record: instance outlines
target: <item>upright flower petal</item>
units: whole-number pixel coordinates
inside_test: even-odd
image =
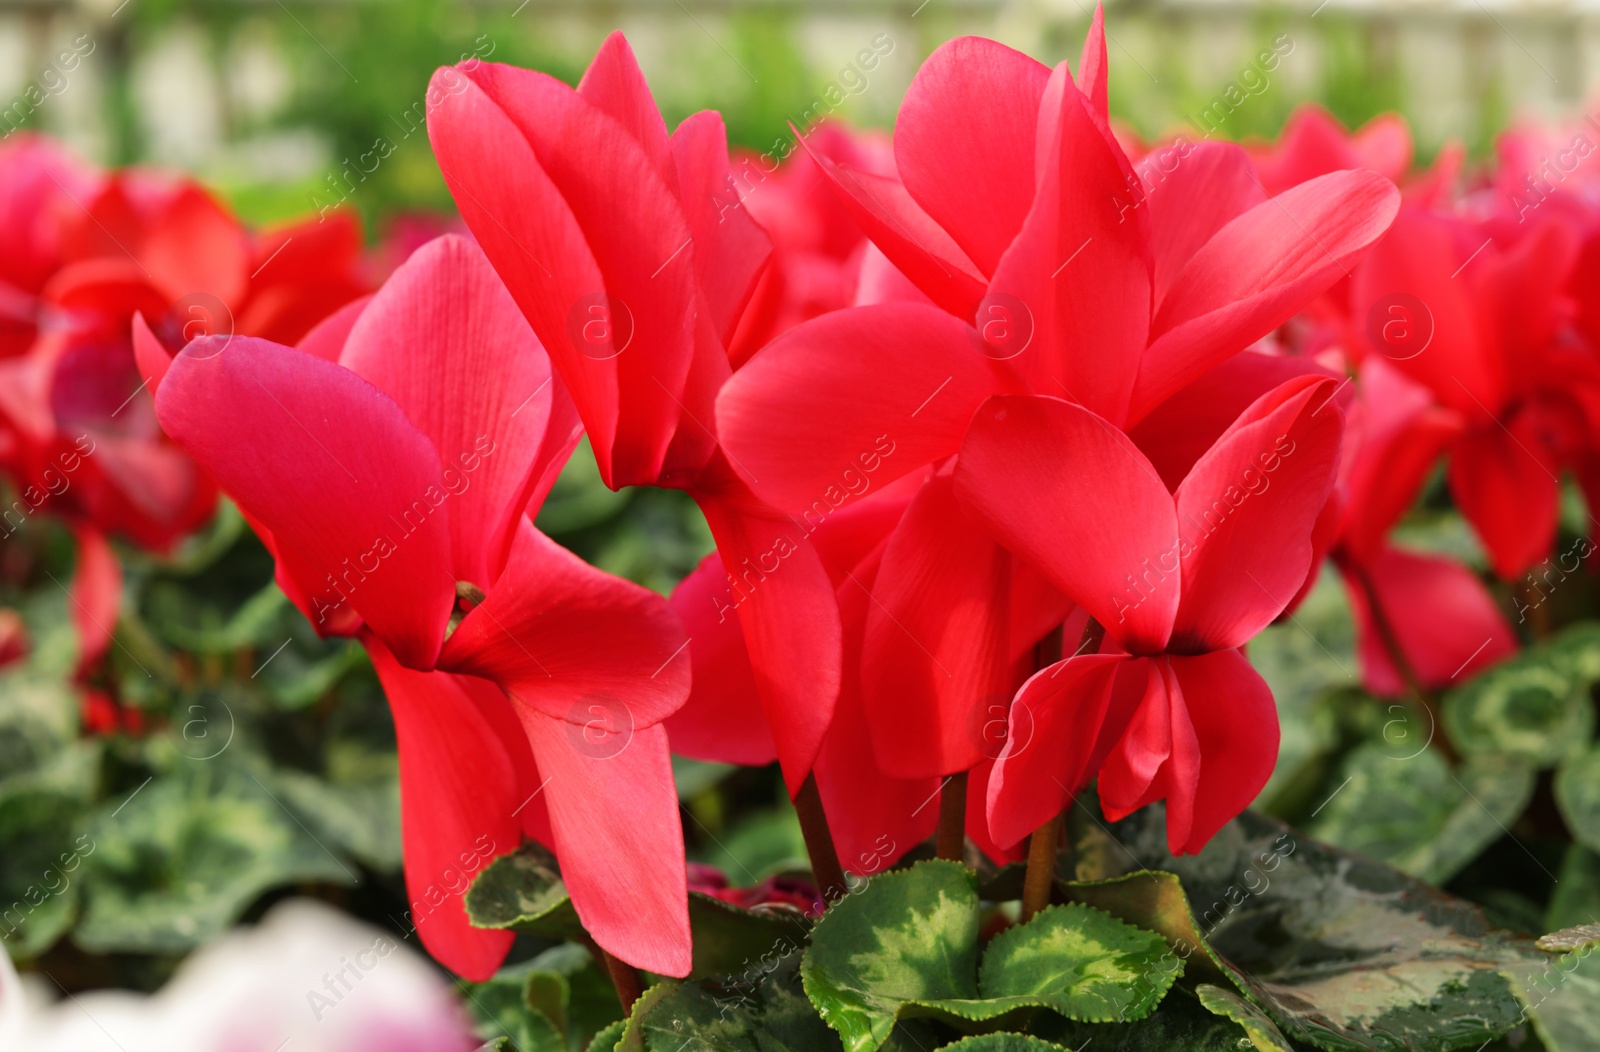
[[[974,418],[955,468],[956,494],[1007,548],[1036,565],[1054,584],[1105,626],[1109,635],[1134,653],[1159,653],[1165,647],[1179,603],[1178,521],[1172,498],[1152,466],[1128,438],[1097,415],[1077,404],[1039,396],[1002,396],[988,400]]]
[[[1461,512],[1481,538],[1497,576],[1510,581],[1547,555],[1555,539],[1559,515],[1556,467],[1541,442],[1537,423],[1529,413],[1520,413],[1505,424],[1493,420],[1467,430],[1452,448],[1449,474],[1450,489]]]
[[[861,228],[898,270],[941,307],[960,318],[969,318],[984,294],[985,283],[978,266],[971,261],[947,231],[924,211],[897,177],[874,174],[839,162],[810,147],[801,137],[802,143]]]
[[[1022,305],[1032,325],[1032,338],[1016,360],[1036,391],[1073,399],[1115,423],[1122,423],[1148,333],[1151,298],[1147,209],[1137,208],[1136,176],[1114,143],[1101,132],[1063,62],[1052,75],[1040,106],[1038,188],[1024,225],[998,265],[977,321],[981,332],[990,321],[989,311]]]
[[[1081,52],[1077,86],[1102,124],[1109,123],[1108,70],[1103,4],[1098,2]]]
[[[540,462],[541,453],[563,463],[579,436],[573,419],[549,449],[545,444],[548,429],[562,422],[551,417],[565,395],[538,340],[478,247],[463,238],[448,234],[418,249],[384,284],[351,328],[339,362],[395,400],[410,421],[429,438],[443,465],[441,481],[449,495],[454,578],[489,589],[497,577],[533,486],[552,465]]]
[[[978,37],[960,37],[938,47],[920,67],[902,101],[896,122],[894,145],[897,168],[907,191],[954,240],[984,275],[992,275],[1006,249],[1024,223],[1035,193],[1033,156],[1039,107],[1051,70],[1034,59],[994,41]]]
[[[480,62],[471,68],[439,70],[430,89],[429,134],[443,173],[467,223],[565,379],[588,430],[604,480],[613,487],[654,481],[682,411],[674,398],[689,371],[694,352],[693,252],[686,252],[691,233],[670,187],[629,130],[569,87],[543,74]]]
[[[621,31],[615,31],[608,35],[577,86],[577,91],[585,100],[620,124],[641,148],[660,177],[670,185],[674,185],[675,173],[666,125],[654,101],[630,45]]]
[[[1336,382],[1327,378],[1303,377],[1288,382],[1258,399],[1197,463],[1176,493],[1179,528],[1184,541],[1181,551],[1183,593],[1170,646],[1180,653],[1240,647],[1270,623],[1301,588],[1312,558],[1312,528],[1328,497],[1337,470],[1343,415],[1328,401]]]
[[[1478,300],[1460,272],[1474,246],[1460,248],[1461,223],[1410,205],[1400,210],[1391,230],[1354,274],[1352,285],[1352,315],[1360,324],[1375,319],[1379,344],[1370,350],[1392,358],[1396,369],[1429,388],[1440,402],[1475,418],[1498,412],[1507,394],[1504,360],[1500,356],[1498,336],[1488,318],[1490,305]],[[1418,354],[1410,334],[1425,324],[1431,336]],[[1391,332],[1407,336],[1394,347],[1384,341]],[[1392,299],[1400,295],[1412,297],[1410,303]],[[1422,317],[1415,316],[1420,302]]]
[[[870,557],[850,571],[854,580],[844,579],[837,594],[841,618],[846,628],[844,639],[844,668],[838,703],[816,762],[818,786],[840,861],[846,871],[869,876],[887,868],[933,832],[938,818],[938,778],[899,778],[885,773],[878,763],[860,693],[862,646],[876,573],[875,559]]]
[[[902,778],[937,777],[966,771],[984,759],[982,729],[989,705],[1009,698],[1013,692],[1008,615],[1013,559],[960,506],[947,473],[927,481],[890,537],[872,588],[873,601],[866,614],[861,693],[879,764],[888,773]]]
[[[1317,294],[1348,273],[1354,262],[1387,230],[1399,207],[1399,194],[1391,182],[1368,171],[1343,171],[1313,179],[1260,204],[1229,222],[1190,258],[1164,298],[1151,326],[1152,341],[1141,363],[1130,419],[1136,421],[1154,406],[1228,356],[1269,333]]]
[[[1151,215],[1151,243],[1154,266],[1154,306],[1157,310],[1190,258],[1230,221],[1264,201],[1266,196],[1243,149],[1235,144],[1208,140],[1192,146],[1185,141],[1166,148],[1144,162],[1147,185],[1145,192]],[[1168,172],[1164,157],[1173,156],[1172,168]]]
[[[348,601],[403,665],[428,669],[438,653],[456,593],[450,546],[449,508],[437,452],[392,399],[349,370],[302,352],[253,338],[205,337],[190,344],[174,361],[155,401],[163,428],[228,492],[248,515],[268,528],[280,550],[294,549],[297,563],[320,587],[312,603],[319,611],[336,609]]]
[[[803,524],[760,506],[735,482],[722,492],[701,491],[696,494],[713,535],[735,599],[734,604],[787,787],[793,796],[811,771],[834,711],[840,683],[840,624],[833,588],[816,546],[807,539],[816,524]]]
[[[673,753],[706,761],[762,766],[776,759],[776,750],[760,696],[721,557],[713,552],[676,586],[669,602],[690,641],[693,687],[685,705],[665,721]]]
[[[726,133],[721,114],[707,110],[692,115],[679,124],[672,137],[672,148],[685,215],[694,236],[693,250],[697,280],[706,297],[714,330],[722,344],[729,344],[758,278],[772,254],[772,245],[764,231],[740,204],[738,191],[730,175]]]

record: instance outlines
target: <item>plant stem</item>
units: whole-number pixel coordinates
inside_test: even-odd
[[[625,1016],[630,1016],[633,1005],[643,991],[642,981],[637,970],[596,945],[594,948],[600,956],[615,988]]]
[[[827,903],[839,901],[848,891],[813,772],[807,776],[793,802],[797,812],[815,880]]]
[[[1064,815],[1059,813],[1033,832],[1029,840],[1029,850],[1021,908],[1021,921],[1026,922],[1049,904],[1056,872],[1058,846],[1064,824]]]
[[[1534,584],[1531,571],[1516,586],[1517,593],[1524,608],[1532,635],[1535,640],[1546,639],[1552,632],[1550,613],[1544,602],[1548,597]]]
[[[936,837],[936,858],[961,862],[964,858],[965,835],[964,831],[967,806],[968,773],[964,771],[948,776],[940,792],[940,809]]]
[[[1459,757],[1451,743],[1439,731],[1441,725],[1438,702],[1422,684],[1413,665],[1401,646],[1392,621],[1388,618],[1367,571],[1352,560],[1344,560],[1341,565],[1356,581],[1365,594],[1373,630],[1413,699],[1430,720],[1429,742],[1437,745],[1441,753],[1452,766],[1458,763]]]
[[[1030,838],[1020,918],[1024,922],[1048,905],[1056,874],[1059,848],[1065,826],[1064,811],[1037,828]],[[1062,630],[1058,627],[1040,641],[1035,650],[1035,667],[1042,669],[1060,660],[1063,654]],[[1104,637],[1104,628],[1091,616],[1086,622],[1078,644],[1072,656],[1096,651]]]

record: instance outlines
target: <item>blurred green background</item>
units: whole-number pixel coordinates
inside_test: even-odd
[[[225,188],[249,219],[267,220],[311,211],[343,197],[378,224],[401,210],[449,207],[421,128],[421,102],[431,70],[473,54],[576,78],[607,31],[627,31],[670,123],[706,106],[722,110],[735,143],[765,150],[836,81],[847,88],[839,113],[859,123],[886,126],[917,65],[938,43],[964,32],[992,36],[1048,62],[1075,57],[1092,9],[1087,0],[914,0],[796,3],[720,0],[491,0],[97,0],[76,4],[0,1],[0,106],[36,82],[51,90],[23,125],[63,135],[90,158],[108,163],[147,162],[192,169]],[[1114,111],[1148,137],[1203,123],[1196,115],[1231,93],[1238,102],[1221,131],[1233,138],[1273,134],[1297,102],[1318,98],[1349,124],[1395,108],[1411,118],[1424,159],[1453,138],[1482,154],[1497,130],[1516,114],[1571,115],[1582,105],[1600,67],[1600,20],[1577,4],[1364,4],[1356,0],[1307,0],[1291,5],[1163,0],[1122,0],[1108,6]],[[875,40],[892,49],[877,70],[851,71],[855,56]],[[1274,46],[1282,59],[1267,71],[1256,56]],[[83,57],[68,71],[58,57],[75,47]]]

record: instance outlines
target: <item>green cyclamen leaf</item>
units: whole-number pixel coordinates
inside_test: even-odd
[[[730,985],[661,983],[651,989],[662,993],[637,1003],[618,1052],[686,1052],[698,1048],[715,1049],[719,1052],[827,1052],[841,1048],[837,1035],[824,1023],[802,991],[797,969],[799,954],[794,954],[776,963],[768,974]]]
[[[985,952],[981,972],[978,966],[979,901],[972,873],[952,862],[933,861],[877,876],[862,891],[833,906],[818,924],[802,968],[806,993],[851,1052],[872,1052],[887,1041],[897,1022],[930,1017],[966,1033],[1014,1027],[1046,1008],[1070,1019],[1106,1021],[1143,1018],[1156,1005],[1183,968],[1161,935],[1131,926],[1099,910],[1078,904],[1054,907],[996,937]]]
[[[886,1041],[900,1013],[909,1005],[977,999],[977,974],[979,903],[973,876],[959,863],[929,860],[907,869],[879,874],[856,893],[833,905],[818,923],[801,969],[805,991],[826,1022],[840,1034],[850,1052],[872,1052]]]
[[[1600,851],[1600,744],[1567,760],[1558,770],[1554,784],[1555,797],[1575,839],[1595,851]]]
[[[1542,936],[1537,940],[1536,945],[1543,950],[1563,953],[1600,945],[1600,924],[1589,924],[1569,928]]]
[[[1515,756],[1542,768],[1554,765],[1590,739],[1595,725],[1595,709],[1574,657],[1577,650],[1547,645],[1534,648],[1481,674],[1447,698],[1443,713],[1443,728],[1464,756]]]
[[[1184,969],[1161,935],[1129,925],[1099,910],[1076,903],[1046,908],[1026,923],[1009,929],[994,938],[984,955],[980,979],[981,994],[990,999],[1015,998],[1044,1005],[1073,1020],[1101,1022],[1138,1020],[1149,1014]]]
[[[1199,1001],[1210,1012],[1233,1021],[1244,1029],[1257,1052],[1292,1052],[1292,1047],[1287,1039],[1264,1011],[1252,1002],[1234,991],[1209,984],[1200,984],[1196,989]]]
[[[1062,1046],[1035,1036],[1012,1033],[999,1033],[968,1037],[942,1047],[942,1052],[1066,1052]]]

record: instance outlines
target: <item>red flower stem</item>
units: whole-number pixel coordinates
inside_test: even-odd
[[[1021,921],[1025,922],[1049,904],[1054,883],[1065,823],[1064,812],[1058,814],[1036,830],[1030,837],[1021,908]],[[1061,659],[1062,651],[1062,629],[1058,628],[1043,639],[1036,648],[1036,667],[1042,669]],[[1073,656],[1097,650],[1104,636],[1104,629],[1092,616],[1087,621]]]
[[[965,835],[964,831],[967,806],[968,773],[964,771],[948,776],[940,792],[940,807],[936,838],[936,858],[961,862],[964,858]]]
[[[827,903],[836,902],[847,893],[847,887],[813,772],[807,776],[793,802],[797,812],[812,868],[813,876]]]
[[[1453,746],[1439,730],[1441,725],[1439,704],[1430,691],[1423,686],[1409,658],[1403,650],[1393,624],[1383,607],[1366,569],[1350,559],[1343,563],[1348,573],[1354,577],[1366,596],[1373,630],[1401,678],[1413,700],[1430,719],[1430,742],[1437,745],[1445,759],[1453,766],[1459,762],[1459,756]]]
[[[602,948],[594,947],[604,964],[617,993],[625,1016],[631,1016],[632,1006],[644,990],[638,970],[618,959]]]

